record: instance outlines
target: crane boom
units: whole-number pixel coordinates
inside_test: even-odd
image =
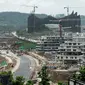
[[[35,9],[39,7],[37,6],[34,5],[34,6],[23,5],[21,6],[29,7],[33,7],[33,9],[32,13],[35,13]]]
[[[64,9],[67,9],[67,15],[69,15],[69,7],[64,7]]]
[[[69,12],[70,8],[85,8],[85,7],[71,7],[67,6],[63,8],[66,9],[67,9],[67,15],[69,15]]]

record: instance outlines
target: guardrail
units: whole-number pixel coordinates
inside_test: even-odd
[[[73,79],[69,79],[68,81],[68,85],[85,85],[85,82],[81,82],[83,81]]]

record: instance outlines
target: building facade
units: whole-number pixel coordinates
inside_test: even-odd
[[[81,22],[80,15],[77,14],[77,11],[75,14],[73,11],[70,15],[60,18],[56,18],[52,16],[47,16],[49,15],[45,16],[47,17],[41,18],[33,14],[31,14],[28,18],[28,31],[29,33],[33,32],[37,32],[37,31],[41,30],[41,26],[43,30],[45,28],[43,26],[46,24],[61,24],[64,29],[65,27],[65,31],[72,32],[81,32]]]
[[[58,51],[58,47],[60,44],[61,43],[65,42],[64,41],[64,38],[63,37],[61,38],[58,36],[42,36],[39,43],[38,42],[38,46],[36,48],[37,51],[48,52]]]
[[[58,46],[58,51],[56,53],[56,61],[61,61],[65,64],[76,64],[80,63],[78,64],[82,63],[82,66],[85,62],[85,33],[72,33],[72,34],[69,39],[70,40],[67,39],[64,43],[60,44],[59,48]]]
[[[60,62],[60,63],[72,65],[73,64],[77,65],[79,64],[84,65],[85,63],[85,33],[65,33],[65,34],[61,39],[60,36],[42,36],[42,37],[39,43],[38,44],[37,48],[36,46],[37,51],[41,52],[45,52],[45,53],[47,52],[48,54],[46,55],[50,54],[49,57],[49,58],[55,62],[56,60],[56,63]]]

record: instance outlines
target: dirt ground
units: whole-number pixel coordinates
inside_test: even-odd
[[[49,71],[49,73],[51,77],[50,77],[53,82],[64,81],[62,82],[67,82],[70,77],[72,77],[72,75],[74,72],[69,71],[71,72],[67,71],[66,72],[64,71],[65,72],[61,71]]]

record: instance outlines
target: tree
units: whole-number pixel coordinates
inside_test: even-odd
[[[26,85],[33,85],[33,83],[30,79],[29,81],[27,81]]]
[[[59,85],[63,85],[63,82],[59,81],[58,84]]]
[[[41,77],[41,83],[40,81],[39,85],[50,85],[49,80],[48,74],[47,71],[47,67],[45,66],[44,65],[39,73],[38,72],[40,79]]]
[[[80,80],[85,82],[85,66],[84,66],[80,68],[79,72],[74,73],[73,76],[74,79]]]
[[[25,78],[22,76],[17,76],[15,80],[13,77],[13,75],[11,71],[8,72],[4,71],[5,72],[0,72],[0,85],[24,85],[25,81]],[[33,85],[33,83],[30,79],[29,81],[27,81],[26,85]]]
[[[13,80],[13,76],[11,71],[5,72],[7,71],[2,71],[4,72],[0,72],[0,83],[3,85],[10,85],[11,84]]]
[[[25,77],[24,79],[23,76],[18,76],[17,75],[16,80],[13,81],[13,85],[24,85],[25,81]]]
[[[81,67],[80,70],[80,79],[81,81],[85,81],[85,66],[83,67]]]
[[[13,75],[11,71],[8,71],[8,75],[10,75],[9,81],[11,82],[15,79],[13,79]]]
[[[0,83],[0,85],[2,85],[2,83]]]

